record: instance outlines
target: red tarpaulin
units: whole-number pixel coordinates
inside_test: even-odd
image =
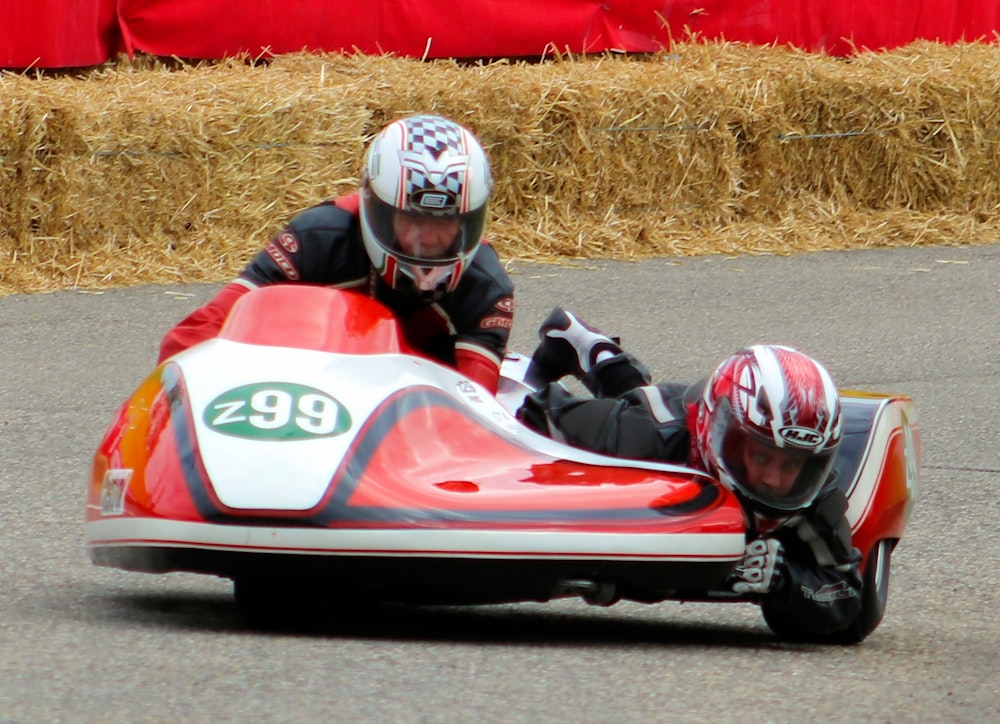
[[[972,4],[964,0],[862,0],[851,2],[818,2],[814,0],[520,0],[389,0],[364,4],[331,3],[327,0],[258,0],[236,6],[220,0],[121,0],[121,27],[128,47],[153,54],[198,58],[292,52],[304,49],[374,53],[390,52],[411,57],[543,57],[555,52],[594,53],[606,51],[647,52],[669,47],[671,39],[685,39],[690,31],[706,39],[724,39],[760,44],[791,44],[806,50],[848,54],[855,48],[881,49],[899,46],[920,38],[946,42],[992,36],[1000,21],[1000,10],[995,3]]]
[[[371,3],[335,3],[320,1],[259,0],[237,6],[217,0],[121,0],[123,37],[130,48],[156,55],[174,54],[186,58],[212,58],[224,55],[296,52],[300,50],[357,51],[369,54],[389,52],[412,57],[479,57],[552,55],[553,47],[575,53],[600,52],[609,49],[653,51],[658,48],[663,37],[654,12],[663,5],[661,0],[598,2],[591,0],[488,0],[477,2],[470,0],[393,0]]]
[[[21,69],[30,67],[49,68],[81,67],[98,65],[113,57],[121,49],[116,12],[116,0],[91,0],[84,2],[77,0],[0,0],[0,67]]]
[[[790,44],[806,50],[843,55],[857,49],[890,49],[918,39],[946,41],[994,39],[1000,27],[1000,4],[959,0],[855,0],[842,2],[807,0],[385,0],[366,3],[346,3],[329,0],[117,0],[0,0],[0,68],[62,67],[100,64],[122,50],[193,59],[213,59],[247,54],[257,56],[307,50],[397,54],[402,56],[435,58],[546,57],[555,53],[646,52],[659,50],[694,33],[706,40],[724,39],[759,44]]]
[[[994,32],[1000,29],[1000,6],[996,3],[973,3],[962,0],[859,0],[852,2],[818,2],[814,0],[757,0],[753,2],[734,2],[730,0],[705,0],[665,3],[671,10],[665,14],[675,38],[686,25],[703,37],[761,44],[787,44],[806,50],[844,56],[858,50],[880,50],[902,46],[919,39],[949,43],[964,40],[994,39]]]

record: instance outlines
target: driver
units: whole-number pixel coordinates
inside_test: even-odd
[[[492,247],[483,238],[493,181],[485,151],[469,130],[451,120],[435,115],[415,115],[396,120],[382,129],[368,146],[358,192],[320,203],[300,213],[264,247],[231,284],[169,331],[161,342],[159,362],[218,333],[235,301],[248,291],[269,284],[299,283],[330,286],[367,294],[390,307],[399,318],[409,345],[448,365],[495,393],[513,319],[513,285]]]
[[[834,480],[833,463],[842,435],[839,395],[831,376],[821,363],[794,349],[776,345],[754,345],[727,357],[705,381],[691,386],[674,383],[652,384],[647,368],[611,338],[557,307],[539,327],[540,340],[528,371],[528,381],[541,388],[527,397],[517,416],[531,428],[572,445],[616,456],[686,464],[708,472],[734,493],[744,508],[748,532],[745,553],[731,578],[732,591],[757,599],[772,615],[781,616],[790,628],[810,635],[842,631],[852,623],[861,608],[860,552],[852,546],[846,497]],[[594,397],[575,395],[556,382],[567,375],[579,379]]]

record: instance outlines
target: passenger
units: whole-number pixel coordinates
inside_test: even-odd
[[[517,416],[531,428],[572,445],[614,456],[680,463],[704,470],[734,493],[744,508],[748,532],[745,553],[731,579],[732,591],[758,599],[770,614],[781,617],[789,629],[809,634],[833,633],[848,628],[861,609],[860,552],[852,546],[845,494],[834,481],[833,463],[842,435],[839,394],[825,366],[793,348],[775,345],[754,345],[727,357],[705,381],[691,386],[675,383],[652,384],[648,369],[611,338],[557,307],[538,329],[541,342],[534,352],[528,372],[540,389],[527,397]],[[573,394],[557,381],[568,375],[579,379],[594,397]]]

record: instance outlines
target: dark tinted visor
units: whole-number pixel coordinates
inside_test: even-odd
[[[362,192],[362,201],[368,222],[378,244],[388,253],[402,262],[425,266],[433,266],[453,263],[475,250],[483,235],[486,217],[486,206],[465,214],[418,214],[400,211],[367,190]]]

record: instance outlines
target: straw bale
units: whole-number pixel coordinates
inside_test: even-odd
[[[83,75],[0,75],[0,292],[189,280],[218,281],[231,277],[291,215],[320,199],[354,189],[365,144],[385,122],[410,112],[447,114],[472,128],[488,149],[497,182],[489,235],[504,257],[543,260],[574,258],[638,259],[662,255],[789,253],[819,249],[946,243],[995,243],[998,234],[1000,107],[1000,49],[994,44],[941,45],[921,42],[893,51],[836,58],[784,48],[693,42],[647,56],[560,57],[545,63],[502,61],[475,64],[380,57],[292,54],[262,65],[237,59],[198,65],[123,59]]]

